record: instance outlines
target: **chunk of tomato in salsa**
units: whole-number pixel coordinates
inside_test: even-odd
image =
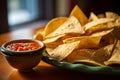
[[[12,43],[7,46],[6,49],[13,51],[18,51],[16,52],[23,51],[28,51],[35,50],[41,47],[39,44],[32,42],[24,43],[20,42],[22,43]]]

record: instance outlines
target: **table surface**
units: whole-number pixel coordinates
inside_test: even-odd
[[[35,68],[33,71],[26,73],[22,73],[18,71],[9,65],[2,54],[0,52],[0,80],[74,80],[72,79],[77,80],[75,79],[84,80],[111,80],[113,77],[114,79],[115,80],[115,78],[119,78],[119,75],[115,75],[99,74],[93,74],[87,73],[76,71],[67,70],[58,68],[58,67],[53,66],[43,61],[40,61],[40,62]],[[0,46],[5,42],[10,40],[19,39],[32,39],[39,27],[35,28],[25,28],[21,29],[11,32],[3,34],[0,35]]]

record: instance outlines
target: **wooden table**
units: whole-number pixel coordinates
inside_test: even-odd
[[[46,63],[43,61],[42,61],[37,65],[33,71],[26,73],[22,73],[11,67],[6,61],[1,53],[0,54],[0,80],[77,80],[75,79],[83,80],[109,80],[113,78],[114,76],[114,80],[118,77],[119,79],[120,77],[117,75],[111,75],[95,74],[85,73],[76,71],[66,70],[58,68]],[[25,29],[21,29],[16,31],[3,34],[0,35],[0,46],[5,42],[10,40],[17,39],[32,39],[32,38],[34,35],[37,29],[38,28],[23,28]]]

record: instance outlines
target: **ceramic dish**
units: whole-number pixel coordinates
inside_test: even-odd
[[[11,66],[17,69],[22,72],[26,72],[30,71],[36,66],[38,65],[42,58],[42,54],[45,50],[45,46],[41,41],[29,39],[18,39],[20,40],[15,40],[9,41],[3,44],[1,48],[0,49],[0,50],[7,61]],[[37,46],[38,48],[35,47]],[[21,52],[20,50],[21,48]]]
[[[42,60],[52,65],[60,68],[65,69],[71,70],[84,72],[89,73],[95,74],[93,73],[98,74],[120,74],[120,68],[115,68],[108,66],[91,66],[83,64],[78,63],[80,64],[74,64],[67,62],[60,62],[54,59],[49,57],[46,51],[45,53],[44,51]]]

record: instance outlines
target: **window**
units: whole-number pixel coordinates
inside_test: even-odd
[[[39,22],[40,20],[41,22],[45,21],[45,22],[57,16],[67,16],[70,11],[72,2],[72,0],[60,0],[62,1],[56,0],[7,0],[8,2],[8,23],[10,31],[23,27],[27,26],[26,27],[29,25],[30,22],[30,25],[37,21]]]
[[[40,7],[39,4],[40,6],[39,1],[42,1],[40,0],[8,0],[8,22],[10,26],[12,26],[20,24],[31,21],[36,20],[40,17],[40,12],[39,11]]]

